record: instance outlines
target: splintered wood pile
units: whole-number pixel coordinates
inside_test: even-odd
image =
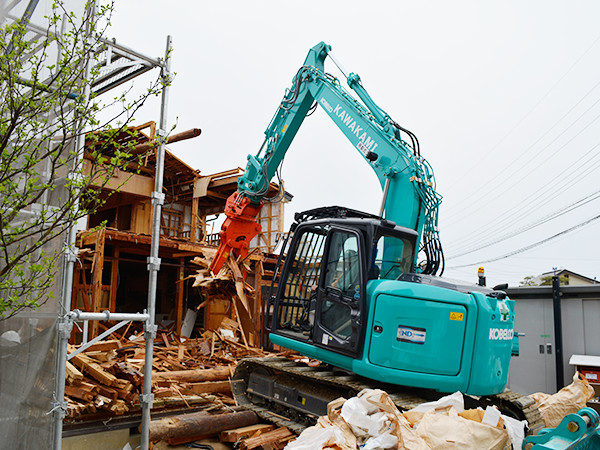
[[[270,424],[260,424],[255,414],[236,405],[231,393],[230,380],[238,360],[248,356],[287,356],[293,359],[300,359],[299,355],[288,352],[274,354],[240,344],[238,324],[226,317],[217,331],[207,331],[198,339],[183,339],[171,333],[160,332],[155,342],[152,373],[153,413],[173,409],[178,415],[152,421],[150,429],[151,441],[162,440],[171,445],[181,444],[209,436],[218,436],[221,442],[239,444],[241,448],[282,448],[294,435],[286,429],[276,429]],[[67,422],[104,419],[108,417],[139,413],[141,409],[139,398],[143,388],[143,372],[145,353],[145,345],[140,332],[131,335],[129,339],[119,338],[99,342],[71,358],[67,365],[65,396],[67,403]],[[80,346],[70,346],[69,353],[73,352]]]
[[[153,363],[153,389],[154,399],[153,408],[234,405],[229,383],[238,359],[248,356],[267,356],[262,350],[238,343],[237,323],[225,318],[218,331],[206,331],[200,339],[182,339],[172,333],[159,332],[154,348]],[[67,372],[65,393],[68,404],[67,415],[69,419],[83,418],[86,414],[102,412],[118,415],[140,408],[139,397],[143,388],[143,371],[145,356],[145,344],[140,332],[127,339],[117,339],[101,341],[71,358],[67,364]],[[69,353],[75,351],[79,346],[70,346]]]
[[[170,411],[170,416],[152,421],[150,430],[151,440],[162,440],[170,444],[191,442],[201,437],[218,436],[221,442],[235,443],[241,448],[282,448],[294,435],[288,430],[261,423],[255,414],[238,406],[232,395],[230,381],[238,361],[245,357],[269,356],[301,357],[293,352],[269,353],[258,347],[262,337],[261,298],[257,292],[263,272],[261,255],[251,254],[244,260],[229,259],[218,274],[211,273],[208,268],[214,255],[208,252],[202,257],[197,257],[190,261],[200,267],[197,274],[191,277],[205,299],[196,309],[205,308],[205,323],[210,325],[206,331],[195,329],[191,339],[180,337],[171,329],[160,326],[154,344],[152,382],[153,412]],[[141,414],[140,397],[143,389],[145,354],[145,343],[141,324],[130,324],[122,334],[114,332],[108,340],[98,342],[70,359],[67,365],[65,397],[67,404],[67,422],[76,423],[88,420],[104,420],[108,417]],[[226,302],[229,306],[224,313],[210,307],[213,302]],[[253,272],[253,264],[255,287],[246,281],[246,274]],[[80,346],[70,346],[69,353],[76,351]]]
[[[206,299],[197,309],[204,308],[208,318],[207,324],[211,322],[211,303],[224,301],[230,306],[231,316],[235,319],[241,332],[242,341],[245,346],[252,345],[259,345],[262,334],[262,325],[261,316],[262,308],[259,289],[260,283],[255,283],[255,286],[250,285],[246,280],[245,274],[253,273],[255,281],[259,278],[257,272],[261,272],[262,256],[256,252],[250,253],[244,260],[238,261],[231,255],[217,274],[213,274],[209,269],[214,254],[206,252],[202,257],[194,257],[190,262],[200,267],[197,273],[189,278],[194,278],[193,287],[197,287]],[[252,261],[256,270],[251,269]]]

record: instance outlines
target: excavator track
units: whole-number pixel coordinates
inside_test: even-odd
[[[284,358],[266,358],[246,358],[238,364],[232,380],[232,391],[238,403],[246,408],[255,412],[258,416],[279,426],[283,426],[298,434],[308,427],[315,424],[319,416],[326,415],[326,404],[340,397],[351,398],[364,389],[380,389],[385,390],[400,411],[407,411],[423,403],[438,399],[444,395],[434,391],[380,383],[325,365],[310,367],[301,362],[297,362]],[[535,434],[545,425],[534,400],[508,390],[498,395],[479,397],[465,396],[465,406],[470,409],[479,406],[495,405],[505,414],[521,420],[527,420],[529,427],[528,434]]]

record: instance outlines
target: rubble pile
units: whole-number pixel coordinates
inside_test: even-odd
[[[205,332],[201,338],[193,339],[180,338],[172,333],[160,333],[155,343],[153,357],[153,380],[154,408],[175,407],[207,404],[211,406],[233,405],[229,382],[237,360],[247,356],[266,356],[264,351],[238,343],[237,324],[230,320],[224,320],[220,330]],[[126,339],[115,339],[97,342],[84,351],[73,356],[67,364],[66,389],[67,419],[77,419],[87,415],[103,412],[120,415],[140,408],[139,396],[142,392],[145,343],[138,333]],[[69,353],[76,351],[77,346],[70,346]]]

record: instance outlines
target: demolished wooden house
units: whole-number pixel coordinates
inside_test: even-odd
[[[165,198],[162,210],[159,245],[160,270],[158,274],[156,305],[157,336],[154,342],[152,388],[153,400],[153,419],[191,412],[211,415],[210,424],[219,418],[228,421],[228,429],[257,423],[256,417],[246,424],[240,417],[254,414],[237,407],[230,391],[229,381],[238,359],[249,356],[264,356],[263,313],[268,295],[275,259],[272,254],[277,240],[283,233],[283,202],[266,204],[259,217],[263,230],[253,242],[250,254],[243,261],[229,258],[219,274],[209,273],[208,268],[219,243],[216,217],[224,211],[227,198],[237,190],[237,182],[244,170],[237,168],[206,176],[166,150],[163,181]],[[116,140],[144,156],[114,173],[109,181],[91,187],[101,190],[102,206],[88,217],[86,230],[78,232],[79,257],[74,270],[71,309],[92,312],[130,313],[144,311],[148,300],[148,281],[147,258],[150,254],[153,213],[152,194],[155,185],[156,157],[153,150],[156,127],[154,121],[124,130]],[[140,422],[145,349],[142,323],[131,322],[85,350],[79,343],[88,341],[113,326],[113,321],[91,321],[89,327],[73,327],[67,367],[65,399],[67,403],[66,436],[76,436],[85,432],[136,427]],[[190,130],[169,137],[168,144],[197,136],[200,130]],[[170,437],[153,428],[152,433],[169,442],[189,441],[189,437]],[[281,197],[285,192],[279,186],[271,184],[271,196]],[[259,425],[260,430],[269,431],[272,427]],[[88,151],[93,151],[91,138],[88,143]],[[255,436],[255,429],[245,437]],[[238,440],[243,434],[233,433]]]
[[[264,230],[254,241],[255,250],[241,268],[250,274],[243,284],[252,290],[246,299],[240,299],[236,292],[220,291],[217,284],[201,289],[194,287],[195,276],[219,243],[213,220],[224,211],[226,198],[237,189],[237,180],[244,170],[237,168],[210,175],[204,175],[184,162],[167,149],[165,153],[164,176],[163,180],[165,200],[162,211],[159,253],[161,264],[157,285],[156,322],[168,326],[177,334],[181,334],[186,312],[190,311],[192,323],[196,322],[204,329],[216,329],[224,317],[234,318],[237,307],[244,310],[236,315],[243,318],[244,338],[252,345],[260,345],[263,338],[261,317],[263,289],[271,281],[264,279],[264,252],[272,252],[279,237],[283,232],[283,204],[289,197],[282,202],[269,204],[264,207],[259,218]],[[135,312],[144,310],[147,303],[148,271],[146,258],[150,253],[152,221],[152,208],[151,197],[154,185],[156,155],[153,150],[156,126],[154,121],[128,128],[117,137],[117,143],[129,145],[130,151],[144,155],[139,164],[132,163],[123,170],[117,170],[109,181],[101,186],[104,203],[96,212],[88,217],[87,230],[78,233],[79,263],[75,266],[72,308],[86,311]],[[168,144],[198,136],[199,130],[194,129],[170,136]],[[93,322],[90,326],[88,338],[92,338],[108,327],[102,322]],[[81,330],[74,330],[72,343],[81,342]],[[272,196],[278,195],[280,187],[272,183]],[[88,152],[93,150],[93,140],[88,139]],[[242,305],[236,305],[235,296]],[[197,310],[198,320],[193,319]]]

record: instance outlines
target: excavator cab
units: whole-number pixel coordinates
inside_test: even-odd
[[[310,212],[311,219],[300,223],[295,229],[280,276],[279,286],[275,297],[271,333],[276,334],[355,358],[360,354],[364,342],[367,301],[367,282],[373,279],[396,279],[403,273],[412,271],[413,267],[416,233],[369,214],[342,208],[321,208]]]
[[[417,232],[371,214],[330,206],[300,214],[280,274],[276,294],[271,298],[272,316],[269,339],[273,343],[368,378],[383,380],[392,384],[428,388],[446,392],[460,390],[473,396],[501,393],[506,385],[514,330],[514,304],[504,293],[476,285],[463,284],[416,272],[415,261],[418,238]]]

